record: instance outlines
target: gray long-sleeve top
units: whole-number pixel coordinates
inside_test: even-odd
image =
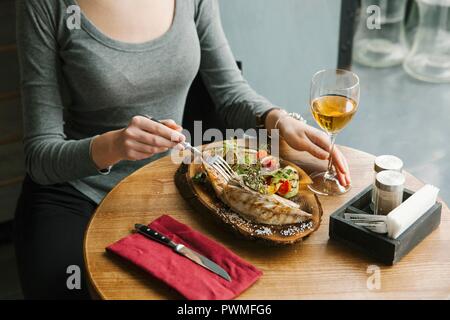
[[[170,118],[181,124],[185,102],[190,85],[199,70],[219,113],[230,128],[250,128],[255,126],[255,116],[269,109],[270,103],[251,89],[238,69],[222,28],[217,0],[176,0],[176,7],[172,26],[165,34],[151,41],[139,44],[126,43],[112,39],[101,32],[85,16],[81,14],[81,28],[68,28],[66,21],[74,13],[66,8],[76,4],[76,0],[19,0],[17,8],[18,18],[17,28],[25,134],[24,139],[27,172],[36,183],[45,184],[68,182],[98,204],[110,189],[126,176],[146,164],[157,159],[161,155],[142,161],[123,161],[116,165],[108,176],[100,176],[89,154],[89,146],[92,138],[101,133],[125,127],[133,116],[139,114],[148,114],[158,118]]]

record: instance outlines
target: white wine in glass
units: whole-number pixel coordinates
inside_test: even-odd
[[[333,151],[337,134],[351,121],[358,108],[360,93],[359,79],[356,74],[346,70],[334,69],[330,70],[324,70],[315,74],[312,80],[310,101],[311,111],[317,123],[329,136],[331,141],[330,155],[327,172],[314,173],[311,177],[314,183],[308,186],[314,192],[321,195],[340,195],[345,193],[350,190],[351,186],[342,186],[337,179],[331,156]]]

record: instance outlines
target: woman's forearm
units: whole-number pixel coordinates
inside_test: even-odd
[[[120,155],[118,151],[115,147],[118,137],[120,130],[108,132],[93,138],[91,146],[91,156],[92,160],[98,169],[104,169],[114,165],[122,160]]]
[[[90,152],[92,160],[98,169],[105,169],[123,160],[140,160],[148,158],[155,154],[164,152],[171,148],[180,148],[179,143],[185,140],[185,136],[181,132],[181,127],[176,124],[173,120],[162,120],[158,123],[142,116],[134,116],[127,127],[119,130],[108,132],[93,138]]]
[[[47,136],[26,137],[24,141],[25,161],[27,172],[34,181],[42,185],[54,184],[78,179],[97,174],[96,168],[89,156],[89,147],[91,140],[90,138],[81,140],[64,140],[61,136],[55,135]]]

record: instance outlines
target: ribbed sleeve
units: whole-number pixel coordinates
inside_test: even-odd
[[[62,76],[60,62],[58,55],[55,26],[50,17],[30,0],[19,0],[17,4],[17,33],[19,58],[21,73],[21,92],[24,116],[24,139],[26,166],[28,173],[35,182],[42,184],[50,184],[68,181],[97,174],[96,168],[89,156],[89,149],[90,139],[76,140],[66,140],[63,127],[63,104],[60,85]]]

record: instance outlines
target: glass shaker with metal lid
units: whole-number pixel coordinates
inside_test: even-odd
[[[380,172],[376,175],[375,186],[376,190],[375,204],[375,208],[374,213],[377,215],[387,215],[394,209],[400,205],[403,201],[403,194],[404,190],[405,178],[403,174],[397,171],[388,170]]]
[[[403,168],[403,161],[399,158],[395,156],[391,155],[383,155],[376,158],[374,162],[374,180],[373,184],[372,197],[370,206],[373,211],[375,211],[375,201],[377,189],[375,185],[376,181],[376,175],[380,172],[388,170],[399,171],[397,172],[402,172]]]

